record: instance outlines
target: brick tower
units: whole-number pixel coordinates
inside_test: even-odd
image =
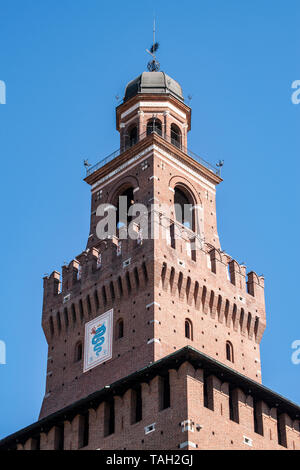
[[[216,211],[216,187],[222,180],[218,170],[188,150],[188,133],[191,128],[191,109],[184,101],[181,85],[164,73],[155,71],[143,73],[127,85],[123,102],[116,108],[116,125],[120,135],[120,150],[88,169],[85,181],[91,186],[91,208],[90,231],[85,251],[62,268],[62,276],[56,271],[44,279],[44,297],[42,323],[48,346],[48,360],[46,390],[38,422],[1,442],[4,447],[55,449],[125,449],[284,448],[299,448],[299,407],[261,385],[260,343],[265,327],[264,279],[253,271],[246,273],[246,268],[221,249],[217,228]],[[111,206],[115,206],[115,231],[106,239],[99,237],[100,228],[106,227],[106,217]],[[125,199],[128,218],[120,217],[120,201]]]

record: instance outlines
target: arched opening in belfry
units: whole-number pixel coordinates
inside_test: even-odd
[[[182,187],[175,186],[174,197],[175,215],[176,221],[185,226],[191,230],[195,231],[195,219],[193,203],[191,196],[185,191],[180,188]]]
[[[117,208],[116,217],[116,232],[118,236],[120,230],[124,227],[128,226],[132,219],[132,216],[129,216],[128,213],[130,208],[134,203],[134,190],[131,186],[120,192],[117,198],[116,203]]]
[[[129,145],[130,147],[136,144],[138,140],[138,133],[137,126],[133,126],[129,131]]]
[[[171,124],[171,143],[176,146],[176,147],[181,148],[181,140],[182,140],[181,136],[181,132],[179,128],[176,124]]]
[[[138,142],[138,127],[136,123],[132,124],[126,129],[126,130],[123,135],[124,143],[124,150],[126,150],[134,145]]]
[[[153,133],[155,133],[161,136],[162,136],[162,124],[160,120],[156,118],[152,118],[154,119],[149,120],[147,124],[147,135],[149,135]]]

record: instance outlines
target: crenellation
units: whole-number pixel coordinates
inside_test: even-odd
[[[187,134],[191,126],[191,110],[184,102],[180,85],[169,77],[159,73],[139,77],[135,81],[138,94],[129,83],[124,101],[117,109],[117,128],[120,132],[120,149],[88,172],[85,180],[91,187],[90,231],[85,250],[62,267],[62,275],[57,271],[44,278],[44,290],[42,324],[48,346],[48,355],[45,393],[39,421],[18,436],[9,438],[4,444],[19,449],[187,449],[300,449],[299,422],[296,406],[261,385],[260,343],[266,326],[264,279],[222,250],[217,229],[216,200],[217,185],[223,181],[217,170],[187,149]],[[100,364],[97,360],[94,367],[86,370],[86,358],[91,356],[86,344],[86,324],[104,314],[111,315],[106,332],[113,348]],[[102,211],[110,205],[118,206],[119,196],[128,197],[126,210],[147,210],[139,204],[147,206],[149,236],[136,220],[116,219],[113,232],[106,239],[99,239],[101,223],[106,222]],[[133,237],[127,235],[130,220]],[[185,213],[186,203],[190,209]]]
[[[279,413],[277,422],[276,409],[269,408],[267,404],[261,401],[257,402],[258,415],[262,416],[261,428],[255,427],[253,391],[251,394],[216,375],[207,373],[205,368],[195,368],[189,361],[185,361],[176,369],[169,368],[170,398],[169,406],[164,409],[162,400],[161,376],[156,374],[147,381],[140,379],[141,407],[139,421],[136,421],[136,389],[129,384],[123,393],[115,393],[112,402],[103,397],[99,403],[88,403],[87,411],[73,411],[70,417],[63,410],[54,425],[35,433],[35,437],[18,443],[17,449],[33,450],[39,447],[43,450],[60,449],[91,449],[95,448],[110,449],[112,445],[116,448],[134,448],[137,433],[144,437],[146,448],[164,449],[161,431],[169,443],[169,448],[176,449],[183,439],[196,443],[200,450],[206,447],[211,430],[223,432],[223,448],[243,449],[244,436],[251,440],[253,449],[269,448],[276,449],[282,448],[293,449],[300,447],[299,420],[296,424],[287,413]],[[154,431],[148,438],[144,430],[148,426],[155,423]],[[113,403],[114,415],[110,413],[111,403]],[[174,424],[173,429],[169,427],[170,418]],[[218,448],[218,444],[211,443],[211,448]],[[227,431],[231,425],[230,442]],[[189,404],[183,399],[189,397]]]

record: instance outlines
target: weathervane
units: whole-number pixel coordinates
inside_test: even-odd
[[[159,43],[155,41],[155,35],[156,29],[155,20],[154,18],[153,31],[153,44],[150,49],[151,50],[146,49],[146,53],[147,52],[152,56],[152,60],[149,61],[147,65],[148,70],[151,72],[155,72],[159,71],[160,67],[160,65],[158,61],[156,59],[156,51],[157,51],[159,47]]]

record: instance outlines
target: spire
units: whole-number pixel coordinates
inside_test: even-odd
[[[160,65],[158,61],[156,59],[156,51],[157,51],[159,47],[159,43],[155,41],[156,28],[156,24],[155,19],[154,17],[153,28],[153,43],[149,51],[147,48],[146,51],[147,52],[152,56],[152,60],[149,61],[147,65],[148,70],[151,72],[156,72],[160,70]]]

